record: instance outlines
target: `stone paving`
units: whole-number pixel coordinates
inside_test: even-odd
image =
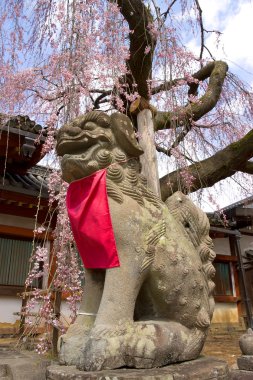
[[[18,349],[14,349],[11,344],[7,345],[0,344],[0,380],[46,380],[46,368],[53,362],[46,358],[42,358],[33,352],[27,351],[19,351]]]
[[[236,363],[237,359],[241,354],[238,341],[240,336],[245,332],[243,331],[238,332],[234,332],[219,334],[209,334],[206,341],[202,354],[209,356],[215,357],[219,359],[222,359],[226,361],[230,367]]]

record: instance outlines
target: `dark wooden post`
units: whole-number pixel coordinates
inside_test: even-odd
[[[19,332],[19,335],[23,335],[23,334],[25,330],[25,318],[26,320],[25,310],[27,303],[28,298],[27,297],[25,294],[22,294],[22,302],[20,314]],[[18,295],[20,295],[19,293]],[[19,314],[18,312],[17,314]]]
[[[62,295],[62,294],[61,290],[57,289],[54,293],[54,312],[55,318],[58,322],[60,318],[61,303]],[[59,328],[54,326],[53,329],[52,346],[53,344],[53,353],[56,357],[57,355],[57,344],[59,336]]]
[[[244,268],[243,264],[243,260],[240,245],[240,239],[241,235],[239,231],[238,230],[238,234],[236,234],[234,238],[235,240],[235,246],[238,258],[238,262],[239,272],[241,276],[242,284],[242,289],[247,318],[247,327],[252,329],[253,328],[252,309],[251,301],[249,295],[248,289],[247,288],[246,277]]]

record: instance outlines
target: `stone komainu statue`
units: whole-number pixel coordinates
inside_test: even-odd
[[[61,157],[63,179],[69,182],[86,177],[101,169],[106,168],[106,184],[111,217],[120,263],[119,267],[103,270],[86,268],[84,294],[79,314],[75,322],[59,340],[59,353],[61,362],[87,371],[126,366],[140,368],[151,368],[197,358],[203,347],[214,308],[212,293],[214,286],[212,279],[215,272],[212,262],[215,256],[209,234],[209,223],[206,215],[189,200],[183,193],[177,192],[163,202],[147,187],[146,180],[140,173],[139,155],[143,153],[135,138],[131,122],[125,115],[118,113],[109,116],[102,112],[94,111],[78,118],[69,124],[62,127],[58,134],[57,151]]]

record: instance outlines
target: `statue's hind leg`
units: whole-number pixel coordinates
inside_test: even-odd
[[[198,357],[202,349],[206,335],[206,331],[196,328],[190,329],[177,322],[169,321],[149,320],[151,321],[144,321],[136,322],[134,328],[131,339],[128,339],[128,354],[126,358],[126,365],[130,367],[141,368],[150,368],[159,367],[170,364],[195,359]]]
[[[168,364],[197,358],[204,344],[207,328],[204,323],[202,328],[197,326],[197,318],[198,312],[196,312],[196,324],[187,327],[184,323],[175,322],[174,318],[159,320],[160,315],[158,306],[149,320],[140,320],[134,323],[133,316],[137,297],[143,282],[149,273],[149,269],[141,271],[142,261],[126,255],[120,268],[107,269],[103,294],[95,324],[83,348],[78,368],[86,371],[118,368],[124,366],[139,368],[150,368],[162,366]],[[127,265],[127,260],[136,265]],[[152,276],[152,282],[156,281]]]
[[[66,333],[60,337],[58,343],[59,359],[62,364],[73,365],[79,363],[81,349],[90,331],[94,324],[95,319],[100,303],[104,285],[105,271],[103,270],[85,269],[85,279],[84,292],[77,317],[74,323],[69,328]]]

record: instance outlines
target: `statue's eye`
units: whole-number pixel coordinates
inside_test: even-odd
[[[76,136],[82,132],[81,128],[74,126],[70,127],[69,127],[67,131],[68,135],[71,136]]]
[[[97,128],[97,124],[96,124],[92,122],[89,122],[85,123],[82,127],[82,129],[87,130],[95,130]]]

